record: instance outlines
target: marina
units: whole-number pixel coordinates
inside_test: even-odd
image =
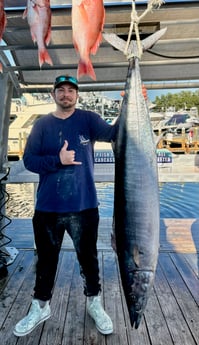
[[[29,11],[30,2],[5,0],[2,5],[0,64],[0,97],[2,106],[0,112],[0,130],[1,134],[0,153],[0,344],[5,345],[184,345],[197,345],[199,341],[199,230],[198,194],[199,178],[199,133],[198,100],[185,99],[177,105],[172,99],[171,105],[163,99],[159,104],[159,111],[166,111],[170,105],[178,111],[166,119],[165,114],[153,114],[143,97],[143,83],[147,83],[147,89],[176,89],[184,84],[185,88],[198,87],[198,28],[199,8],[197,0],[162,1],[155,0],[126,2],[121,0],[90,2],[86,12],[91,20],[83,21],[84,13],[76,17],[78,1],[52,0],[40,8],[38,1],[34,4],[39,13],[45,11],[46,21],[39,15],[41,22],[35,26],[41,34],[43,24],[48,30],[47,40],[40,42],[33,34],[33,23],[24,18]],[[102,288],[102,303],[113,321],[114,331],[109,337],[100,334],[86,311],[86,298],[83,294],[83,283],[78,262],[72,242],[66,230],[60,255],[51,305],[52,313],[51,318],[42,323],[26,336],[18,338],[13,334],[14,326],[29,310],[34,288],[37,254],[33,236],[32,220],[39,177],[24,168],[22,159],[25,146],[32,127],[39,117],[54,110],[50,93],[54,79],[56,85],[66,79],[82,91],[91,93],[91,99],[79,98],[79,108],[96,111],[110,124],[116,117],[121,109],[120,135],[116,137],[116,149],[121,148],[116,155],[116,171],[113,151],[110,144],[100,143],[95,145],[94,158],[94,177],[100,201],[100,221],[97,247]],[[130,283],[132,290],[126,292],[133,305],[137,294],[139,298],[139,312],[143,307],[144,312],[139,329],[132,329],[123,288]],[[97,51],[89,50],[88,55],[93,70],[80,72],[80,62],[84,60],[80,47],[83,42],[86,46],[94,32],[101,42],[96,42]],[[116,91],[125,93],[127,106],[121,107],[121,101],[111,102],[97,92]],[[111,238],[112,233],[114,192],[113,188],[116,175],[115,209],[115,224],[118,250],[123,255],[117,255],[112,247]],[[145,311],[143,302],[151,282],[142,278],[153,274],[156,266],[150,264],[159,252],[155,277]],[[63,139],[59,128],[55,139],[73,140],[75,130],[65,134]],[[165,210],[159,214],[158,182],[160,195],[164,193]],[[50,147],[54,140],[49,140],[45,154],[54,154]],[[45,199],[55,198],[54,186]],[[196,119],[186,112],[192,108],[195,112]],[[89,140],[81,134],[78,138],[85,143]],[[45,49],[45,60],[41,55],[42,43]],[[65,189],[60,189],[61,194],[70,195]],[[96,25],[97,21],[103,23],[100,30]],[[116,36],[116,45],[109,37]],[[38,135],[35,146],[41,143]],[[66,186],[73,186],[69,182],[69,173]],[[13,194],[16,185],[19,192]],[[160,240],[158,237],[160,217]],[[54,129],[52,124],[49,129],[52,133]],[[57,143],[56,155],[60,149]],[[84,31],[89,23],[89,31]],[[43,150],[36,150],[40,155]],[[120,174],[120,167],[124,168]]]
[[[198,316],[199,298],[199,286],[198,282],[199,272],[199,218],[161,218],[160,225],[160,238],[159,257],[154,287],[148,302],[144,317],[138,330],[131,329],[120,279],[117,258],[111,246],[112,216],[106,217],[102,211],[99,228],[98,245],[98,252],[102,285],[102,295],[105,308],[112,318],[114,326],[114,333],[109,336],[103,336],[98,333],[91,318],[86,313],[86,299],[82,291],[82,284],[78,264],[72,242],[66,232],[61,252],[54,294],[51,303],[52,317],[43,324],[39,326],[28,336],[21,338],[15,337],[12,332],[14,325],[27,311],[30,306],[32,289],[34,285],[36,256],[33,237],[31,217],[12,217],[11,222],[6,228],[6,248],[17,257],[6,268],[5,276],[0,278],[0,341],[2,345],[36,344],[61,345],[65,344],[76,345],[97,345],[102,344],[141,345],[196,345],[199,341],[199,320]],[[197,155],[189,155],[187,160],[183,155],[172,157],[172,163],[159,163],[159,178],[164,181],[192,181],[199,182],[199,163]],[[14,162],[6,182],[12,188],[17,182],[19,186],[25,182],[32,187],[28,191],[34,204],[34,191],[33,184],[37,183],[37,176],[22,169],[21,161]],[[113,181],[114,164],[110,162],[105,164],[97,162],[95,169],[95,176],[96,184]],[[29,207],[18,200],[17,203],[24,209],[26,214]],[[106,159],[111,157],[107,153]]]
[[[199,153],[199,127],[195,128],[193,138],[190,142],[188,136],[185,132],[180,135],[175,136],[171,135],[167,135],[166,137],[161,139],[157,147],[160,149],[167,149],[173,153],[190,154],[195,154]]]
[[[10,120],[8,139],[8,158],[10,161],[17,160],[22,158],[28,135],[29,135],[33,125],[38,118],[53,111],[54,105],[49,95],[49,103],[35,102],[30,95],[26,96],[29,101],[29,105],[22,108],[17,108],[17,111],[13,111],[11,115]],[[157,149],[167,150],[173,153],[180,154],[195,154],[199,153],[199,117],[197,116],[193,122],[185,122],[175,123],[176,119],[172,125],[165,125],[165,120],[161,120],[158,124],[154,121],[153,113],[151,113],[151,124],[155,135],[160,138],[157,143]],[[86,100],[88,109],[98,112],[108,123],[112,123],[115,120],[119,113],[119,108],[120,102],[103,97],[100,94],[93,99],[92,94],[89,99],[88,96],[81,97],[81,103],[78,104],[78,107],[85,107]],[[176,116],[181,118],[181,114],[172,115],[170,120]],[[94,103],[100,99],[100,103]]]
[[[157,160],[160,191],[166,185],[178,183],[180,185],[193,184],[194,193],[193,203],[186,205],[190,210],[194,209],[195,213],[186,213],[185,200],[179,205],[180,192],[171,193],[171,200],[166,200],[165,210],[161,215],[159,257],[154,287],[148,302],[144,317],[138,330],[131,328],[127,309],[121,283],[117,258],[111,246],[112,217],[113,209],[114,157],[111,144],[103,143],[95,143],[95,181],[99,192],[100,206],[100,221],[98,241],[98,252],[102,285],[102,295],[105,308],[112,318],[114,326],[114,333],[109,336],[103,336],[97,332],[93,322],[86,312],[86,299],[83,293],[83,288],[76,256],[72,242],[66,232],[61,252],[54,293],[51,303],[52,317],[34,330],[31,334],[23,338],[18,338],[13,335],[12,330],[17,321],[26,314],[30,306],[32,292],[34,285],[36,256],[31,219],[34,210],[35,196],[39,176],[26,170],[21,159],[28,134],[34,121],[41,112],[38,105],[37,112],[25,119],[26,124],[19,132],[19,141],[13,129],[13,144],[19,145],[17,149],[9,151],[14,159],[9,160],[5,166],[7,170],[7,177],[2,182],[9,194],[18,186],[18,196],[12,196],[6,213],[8,217],[3,220],[6,226],[3,231],[8,263],[0,280],[0,342],[4,345],[34,344],[39,345],[100,345],[118,344],[125,345],[195,345],[199,342],[198,305],[199,287],[198,283],[199,271],[199,213],[197,199],[197,188],[199,181],[199,159],[198,150],[187,152],[173,152],[163,138],[157,148]],[[187,148],[187,134],[184,134],[184,148]],[[21,199],[22,195],[26,195],[24,191],[26,185],[27,198]],[[173,213],[165,214],[173,208]],[[106,192],[101,186],[106,185]]]

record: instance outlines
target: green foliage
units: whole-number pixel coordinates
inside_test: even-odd
[[[173,94],[169,93],[165,95],[158,96],[156,97],[154,102],[159,111],[165,111],[170,107],[174,107],[176,111],[189,109],[192,107],[197,107],[199,112],[199,90],[198,90],[194,92],[188,91],[182,91],[178,93]]]

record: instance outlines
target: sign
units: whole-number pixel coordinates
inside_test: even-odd
[[[94,160],[95,164],[114,164],[115,162],[114,154],[112,150],[95,150],[94,153]],[[157,158],[157,163],[172,163],[172,152],[166,149],[158,149],[156,150]]]
[[[95,150],[94,155],[94,160],[95,164],[100,164],[107,163],[105,164],[109,163],[113,164],[115,161],[114,155],[112,150]]]
[[[157,163],[172,163],[172,152],[166,149],[158,149],[156,150],[157,158]]]

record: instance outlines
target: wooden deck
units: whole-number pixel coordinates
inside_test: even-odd
[[[114,345],[195,345],[199,343],[199,282],[198,278],[199,264],[199,219],[161,219],[161,230],[159,259],[153,292],[148,302],[144,317],[138,330],[131,329],[119,277],[117,260],[110,243],[111,219],[101,218],[98,245],[99,258],[105,308],[112,318],[114,326],[114,333],[108,336],[104,336],[98,333],[92,320],[85,311],[86,299],[82,291],[82,282],[79,273],[79,269],[72,243],[66,234],[61,252],[54,293],[51,303],[52,317],[44,323],[38,326],[31,334],[21,338],[15,337],[12,333],[15,323],[25,315],[30,305],[32,289],[34,285],[36,256],[34,252],[31,219],[13,219],[12,223],[7,227],[6,233],[13,241],[7,245],[15,247],[20,251],[15,261],[8,268],[8,275],[0,280],[0,345]]]

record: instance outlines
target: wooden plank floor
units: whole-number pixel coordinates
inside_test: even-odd
[[[16,247],[19,251],[16,259],[8,268],[8,275],[0,280],[0,345],[114,345],[195,345],[199,343],[199,282],[198,278],[199,264],[199,219],[161,219],[160,251],[154,287],[148,303],[144,317],[138,330],[131,329],[120,281],[116,256],[110,244],[111,219],[102,218],[100,224],[98,245],[101,279],[103,289],[102,295],[105,308],[112,318],[114,326],[114,333],[108,336],[104,336],[98,333],[91,318],[86,314],[86,299],[83,293],[82,281],[79,272],[78,264],[72,243],[66,235],[60,257],[53,297],[51,303],[52,317],[44,323],[38,326],[31,334],[21,338],[15,337],[12,332],[15,323],[26,314],[30,305],[35,275],[35,265],[36,259],[32,234],[31,219],[14,219],[8,227],[5,234],[13,240],[7,245]]]

